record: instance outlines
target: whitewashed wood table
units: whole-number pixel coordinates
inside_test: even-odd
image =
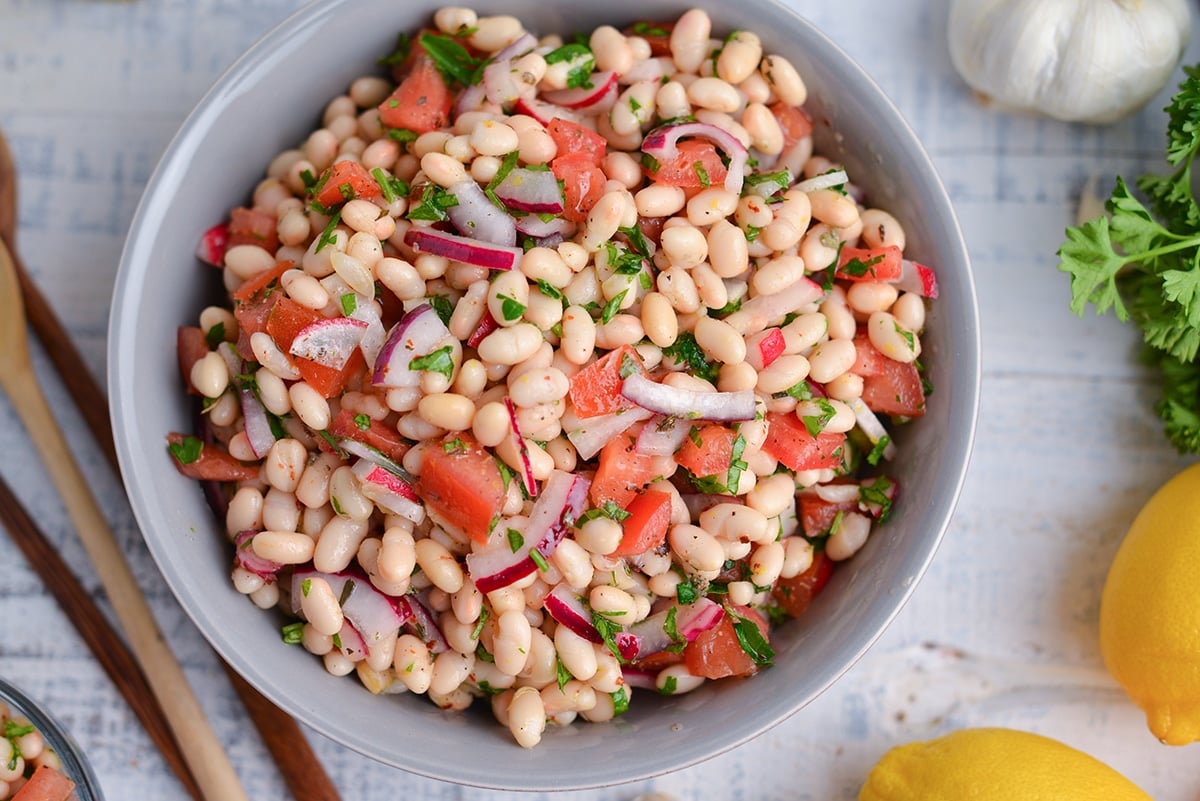
[[[946,0],[844,0],[836,4],[797,1],[798,6],[873,73],[922,137],[953,197],[973,256],[983,318],[984,390],[976,452],[959,510],[931,570],[886,635],[837,685],[800,714],[761,738],[702,766],[641,784],[564,796],[571,801],[622,799],[653,788],[693,801],[716,798],[841,801],[854,798],[869,767],[894,743],[935,736],[961,726],[1005,725],[1055,736],[1112,764],[1160,801],[1200,800],[1200,746],[1170,749],[1151,738],[1140,715],[1103,670],[1095,634],[1100,592],[1109,562],[1129,521],[1154,488],[1186,463],[1162,439],[1153,410],[1155,382],[1136,362],[1136,335],[1110,318],[1078,320],[1068,313],[1069,289],[1054,256],[1083,184],[1092,173],[1133,175],[1162,165],[1165,91],[1138,116],[1104,129],[1075,126],[981,109],[953,72],[945,45]],[[255,38],[300,5],[296,0],[134,0],[0,0],[0,125],[12,143],[21,176],[20,237],[24,259],[102,378],[108,303],[123,238],[144,184],[170,137],[198,97]],[[87,752],[109,799],[180,797],[181,792],[150,743],[15,546],[0,536],[0,673],[50,705]],[[285,798],[286,791],[211,653],[166,589],[136,531],[124,497],[46,363],[38,357],[49,394],[167,634],[254,799]],[[0,469],[93,592],[96,585],[61,507],[9,405],[0,402]],[[314,746],[347,799],[472,799],[518,797],[437,783],[382,766],[313,734]],[[1200,47],[1193,43],[1186,61],[1200,61]]]

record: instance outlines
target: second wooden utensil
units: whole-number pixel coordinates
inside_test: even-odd
[[[18,280],[6,246],[0,242],[0,340],[0,384],[7,393],[49,472],[134,652],[179,742],[188,744],[184,754],[205,798],[211,801],[237,801],[248,798],[175,657],[171,653],[107,523],[95,501],[46,402],[32,368],[25,328],[26,324]]]

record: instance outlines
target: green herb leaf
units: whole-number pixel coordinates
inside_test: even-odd
[[[507,541],[512,552],[514,553],[518,552],[524,543],[524,538],[522,534],[518,529],[508,528],[506,532]]]
[[[407,32],[400,32],[397,37],[396,46],[392,52],[378,60],[379,66],[398,66],[403,64],[409,57],[411,50],[411,41]]]
[[[476,82],[476,71],[483,64],[483,60],[472,56],[460,42],[449,36],[427,33],[422,33],[417,39],[433,61],[436,67],[448,84],[460,86],[467,86]]]
[[[614,714],[615,718],[627,712],[629,708],[629,696],[625,687],[621,687],[610,695],[613,702]]]
[[[439,373],[448,379],[453,379],[454,365],[452,354],[452,346],[447,345],[425,356],[415,358],[410,361],[409,369],[416,371],[427,371]]]
[[[558,300],[563,300],[564,296],[561,291],[549,283],[544,279],[534,279],[539,292],[547,297]]]
[[[347,293],[340,296],[339,303],[345,317],[349,317],[357,310],[357,299],[355,293]]]
[[[862,503],[880,509],[877,516],[880,522],[886,521],[892,507],[892,495],[894,484],[885,476],[879,476],[868,482],[861,483],[859,491],[859,498]]]
[[[224,341],[225,335],[225,326],[224,322],[217,322],[205,332],[205,339],[206,343],[210,349],[215,350]]]
[[[699,597],[699,591],[692,580],[685,580],[676,585],[676,598],[679,604],[684,605],[688,605],[696,602]]]
[[[698,160],[693,163],[692,167],[697,176],[700,183],[701,187],[706,188],[710,186],[711,182],[707,171],[704,166],[703,162]]]
[[[809,435],[815,438],[820,435],[828,424],[836,415],[837,411],[828,400],[821,398],[815,398],[810,401],[820,410],[818,415],[802,415],[801,419]]]
[[[605,616],[593,610],[591,614],[593,624],[605,644],[621,664],[626,664],[627,660],[622,655],[616,641],[617,634],[623,631],[622,627]]]
[[[873,466],[878,465],[883,456],[884,452],[891,441],[891,437],[885,434],[879,440],[874,443],[871,451],[867,454],[866,459],[869,464]]]
[[[443,324],[448,325],[453,312],[453,305],[447,297],[440,295],[428,297],[428,301]]]
[[[519,320],[526,310],[526,305],[519,302],[511,297],[503,295],[496,296],[501,302],[501,308],[502,316],[505,321],[512,321]]]
[[[548,65],[563,62],[570,62],[571,66],[568,71],[567,88],[591,88],[590,78],[595,68],[595,59],[589,47],[580,43],[569,43],[552,51],[545,56],[545,60]]]
[[[678,362],[686,364],[692,373],[698,377],[715,384],[719,371],[719,367],[710,363],[691,332],[684,332],[679,335],[674,344],[663,349],[664,356],[671,358]]]
[[[607,324],[618,313],[625,298],[628,292],[628,289],[621,291],[606,303],[602,311],[600,319],[602,324]]]
[[[734,631],[740,645],[745,653],[759,666],[768,666],[773,664],[775,653],[755,622],[727,610],[727,614],[732,614]]]
[[[678,688],[678,680],[676,676],[672,675],[667,675],[663,681],[663,686],[657,690],[658,693],[664,695],[672,695],[676,693]]]
[[[418,203],[409,209],[406,216],[409,220],[418,220],[434,222],[445,221],[449,219],[445,210],[458,205],[458,198],[453,194],[437,185],[429,184],[423,190]]]
[[[560,692],[573,677],[571,673],[563,663],[561,659],[556,656],[556,673],[558,690],[559,688]]]
[[[199,459],[202,453],[204,446],[203,442],[199,439],[193,436],[188,436],[178,443],[172,443],[168,445],[168,449],[173,456],[182,464],[189,464],[193,463]]]

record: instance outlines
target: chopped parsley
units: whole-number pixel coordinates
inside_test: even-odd
[[[876,276],[875,266],[883,261],[883,255],[878,255],[864,260],[857,257],[851,258],[838,268],[838,273],[848,276],[859,278],[869,275],[872,277]]]
[[[341,295],[339,299],[339,304],[345,317],[349,317],[357,310],[357,299],[355,294],[351,292]]]
[[[324,247],[335,244],[336,240],[336,229],[341,221],[341,211],[336,211],[331,217],[325,228],[317,241],[314,252],[320,252]]]
[[[481,608],[479,619],[471,633],[471,639],[478,641],[487,622],[490,618],[491,614],[486,605]]]
[[[600,507],[587,510],[576,519],[575,526],[578,527],[591,520],[601,518],[606,518],[611,519],[619,523],[622,522],[630,516],[629,512],[623,509],[613,501],[609,500],[604,502]]]
[[[755,241],[761,231],[761,228],[756,226],[747,226],[744,231],[747,243],[751,243]]]
[[[447,296],[437,295],[427,298],[430,304],[442,322],[447,325],[453,312],[453,305]]]
[[[491,200],[493,204],[500,208],[505,208],[504,204],[495,193],[496,188],[502,183],[517,165],[519,160],[519,151],[513,151],[506,154],[492,179],[486,186],[484,190],[485,194]]]
[[[561,658],[556,656],[556,675],[558,688],[560,692],[573,677],[571,673],[562,662]]]
[[[632,34],[645,37],[649,36],[653,37],[668,36],[670,31],[654,23],[645,21],[641,21],[634,24],[631,29]]]
[[[502,295],[498,295],[497,298],[501,303],[501,308],[502,316],[505,321],[514,321],[520,319],[526,310],[526,305],[509,296]]]
[[[224,341],[225,335],[225,326],[224,322],[217,322],[205,332],[205,339],[206,343],[210,349],[215,350]]]
[[[385,202],[389,204],[393,203],[400,197],[407,195],[408,191],[408,187],[407,183],[397,178],[390,176],[381,168],[377,167],[371,171],[372,176],[374,177],[382,192]]]
[[[422,33],[417,39],[445,80],[452,85],[467,86],[478,82],[484,61],[471,55],[461,43],[448,36],[429,33]]]
[[[364,413],[360,413],[353,416],[354,423],[359,430],[365,431],[370,429],[372,424],[372,420],[370,416]]]
[[[443,443],[443,451],[447,453],[454,454],[465,452],[468,449],[466,444],[461,438],[457,438]]]
[[[691,372],[698,377],[715,384],[719,372],[719,368],[707,360],[703,350],[698,344],[693,333],[689,332],[682,332],[678,337],[675,343],[662,349],[665,356],[687,365]]]
[[[412,130],[404,128],[387,128],[386,131],[388,139],[402,144],[414,141],[418,138],[418,134]]]
[[[193,463],[199,459],[202,453],[204,446],[203,442],[199,439],[193,436],[188,436],[178,443],[172,443],[168,445],[168,449],[173,456],[182,464],[189,464]]]
[[[672,653],[680,653],[687,646],[687,639],[679,633],[677,626],[677,619],[678,607],[671,607],[668,611],[663,624],[663,630],[671,640],[672,644],[665,649]]]
[[[864,482],[860,487],[859,492],[860,501],[865,504],[879,507],[880,511],[878,515],[880,522],[884,521],[889,515],[892,505],[891,493],[894,485],[886,476],[879,476],[868,483]]]
[[[807,380],[802,380],[785,390],[784,394],[792,397],[800,401],[809,401],[814,399],[812,389]]]
[[[623,379],[641,371],[641,366],[635,358],[627,354],[623,354],[618,371],[619,377]]]
[[[454,366],[452,355],[452,345],[446,345],[425,356],[415,358],[410,361],[409,369],[415,371],[426,371],[439,373],[448,379],[453,378]]]
[[[409,57],[411,50],[411,41],[407,32],[400,32],[397,37],[396,45],[393,51],[386,56],[380,58],[377,63],[381,66],[398,66],[403,64]]]
[[[691,579],[683,581],[676,585],[676,598],[680,605],[688,605],[696,602],[699,597],[699,590]]]
[[[617,634],[623,631],[621,626],[598,612],[592,611],[592,622],[604,643],[617,658],[620,663],[624,664],[628,662],[622,654],[616,640]]]
[[[711,181],[702,161],[697,160],[692,165],[694,171],[700,183],[701,187],[706,188],[711,185]]]
[[[509,527],[506,532],[507,541],[512,552],[514,553],[518,552],[524,543],[524,538],[520,531]]]
[[[310,593],[312,585],[312,579],[304,579],[301,584],[301,593],[303,597],[308,597]]]
[[[608,324],[619,311],[624,300],[628,292],[627,288],[616,295],[606,303],[602,310],[600,319],[602,324]]]
[[[773,664],[775,653],[755,622],[739,615],[734,614],[733,619],[734,631],[740,645],[745,653],[753,660],[756,665],[767,666]]]
[[[819,414],[813,415],[802,415],[801,419],[809,435],[816,438],[836,415],[837,411],[828,400],[821,398],[812,398],[811,403],[819,408]]]
[[[345,512],[339,500],[336,496],[330,495],[330,504],[336,515],[341,516],[339,517],[345,516]]]
[[[867,454],[866,459],[870,465],[875,466],[879,464],[887,447],[891,442],[891,437],[885,434],[878,441],[874,443],[871,451]]]
[[[571,65],[568,71],[567,82],[567,88],[592,88],[590,79],[595,67],[595,59],[593,53],[587,45],[579,43],[567,43],[545,55],[545,60],[547,65],[568,61]]]
[[[435,184],[430,184],[425,187],[417,204],[410,208],[406,215],[409,220],[418,220],[436,222],[448,220],[447,209],[458,205],[459,201],[455,195]]]
[[[909,350],[915,350],[915,335],[897,322],[893,324],[895,332],[903,338],[907,345]]]
[[[618,689],[618,690],[610,694],[613,703],[614,717],[620,716],[629,710],[629,696],[624,686]]]
[[[678,686],[678,681],[676,676],[672,675],[667,675],[664,679],[662,687],[658,689],[658,692],[663,695],[673,695],[677,692]]]
[[[561,301],[564,297],[563,293],[544,279],[536,279],[535,281],[538,291],[547,297]]]

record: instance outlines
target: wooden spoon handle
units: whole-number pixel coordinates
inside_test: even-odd
[[[27,358],[10,360],[15,363],[0,374],[0,378],[39,453],[53,481],[136,656],[177,740],[185,746],[184,756],[207,801],[249,801],[225,751],[208,722],[201,707],[178,662],[171,653],[103,515],[97,505],[46,402]]]

